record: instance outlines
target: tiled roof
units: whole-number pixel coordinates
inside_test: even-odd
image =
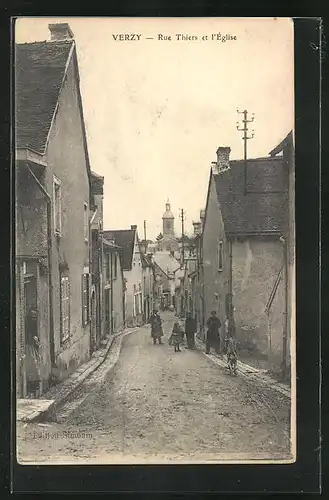
[[[114,250],[118,251],[121,250],[121,247],[117,245],[116,245],[109,241],[105,238],[103,238],[103,244],[106,248],[110,250]]]
[[[264,158],[252,160],[248,160],[247,175],[247,195],[244,194],[244,161],[230,161],[230,169],[220,174],[214,175],[215,185],[226,232],[239,234],[252,233],[268,233],[284,231],[286,226],[287,210],[287,176],[285,164],[281,157],[274,158]]]
[[[122,248],[122,270],[131,270],[132,266],[132,262],[134,247],[135,236],[136,230],[109,230],[103,232],[103,237],[107,240],[113,239],[115,242],[115,244]]]
[[[91,172],[91,176],[90,174],[92,191],[94,195],[102,195],[104,191],[104,187],[103,189],[104,183],[104,177],[99,175],[96,173],[92,171]]]
[[[70,41],[50,42],[40,42],[20,44],[16,44],[15,57],[15,88],[16,110],[16,147],[28,147],[42,153],[44,152],[47,138],[62,83],[69,54],[74,42]]]
[[[148,255],[146,255],[142,253],[141,254],[142,265],[145,267],[151,267],[152,265],[152,258]]]
[[[169,273],[173,273],[179,269],[180,265],[176,258],[175,258],[167,252],[156,252],[153,256],[154,261],[164,273],[168,274],[169,271]]]
[[[271,156],[275,156],[283,151],[285,148],[293,145],[293,133],[291,130],[287,135],[274,149],[270,151],[269,155]]]

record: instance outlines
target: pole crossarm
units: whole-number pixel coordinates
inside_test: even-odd
[[[251,135],[248,135],[248,128],[247,124],[250,123],[254,122],[255,116],[256,115],[252,114],[251,119],[248,119],[248,112],[247,110],[241,111],[237,108],[237,113],[243,115],[243,119],[241,121],[243,125],[242,127],[239,126],[239,122],[237,122],[237,130],[243,132],[242,139],[244,143],[244,164],[245,162],[244,169],[244,193],[246,196],[247,192],[247,141],[253,139],[255,136],[254,130],[252,130]]]

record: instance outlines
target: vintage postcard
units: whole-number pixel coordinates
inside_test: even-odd
[[[294,81],[293,21],[287,18],[41,18],[16,19],[14,57],[16,224],[15,300],[16,318],[16,451],[19,464],[293,463],[296,459],[295,286]]]

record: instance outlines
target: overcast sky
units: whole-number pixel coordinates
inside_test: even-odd
[[[105,177],[104,211],[104,229],[125,229],[136,223],[142,237],[144,218],[147,222],[147,236],[154,239],[161,230],[165,202],[169,197],[175,218],[175,231],[180,232],[179,209],[185,208],[187,229],[191,229],[192,220],[198,219],[200,210],[205,204],[209,177],[210,163],[215,160],[217,146],[231,146],[231,159],[240,159],[244,153],[241,133],[236,130],[237,107],[255,114],[255,139],[248,141],[249,157],[265,156],[293,127],[293,23],[289,19],[169,18],[26,18],[18,21],[16,28],[16,41],[20,43],[34,41],[49,40],[48,23],[69,22],[76,41],[89,152],[92,170]],[[115,41],[113,35],[118,33],[137,33],[142,35],[140,41]],[[211,34],[219,33],[235,35],[238,39],[224,42],[211,40]],[[198,41],[175,40],[175,34],[197,35]],[[157,40],[158,34],[171,35],[173,40]],[[208,40],[202,40],[202,35],[208,35]]]

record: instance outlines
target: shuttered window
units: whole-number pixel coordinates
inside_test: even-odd
[[[218,270],[221,271],[222,271],[223,267],[223,241],[220,241],[218,244]]]
[[[89,323],[90,317],[90,276],[87,272],[82,275],[82,320],[83,326],[85,326]]]
[[[117,265],[118,261],[117,263],[118,256],[116,252],[114,255],[113,273],[113,278],[114,280],[117,279]]]
[[[105,278],[106,282],[109,282],[110,280],[110,264],[111,266],[110,259],[110,254],[106,254],[105,257]]]
[[[60,339],[62,343],[69,338],[70,334],[70,284],[68,276],[61,276],[60,289],[61,298],[60,303],[61,326],[60,329]]]

